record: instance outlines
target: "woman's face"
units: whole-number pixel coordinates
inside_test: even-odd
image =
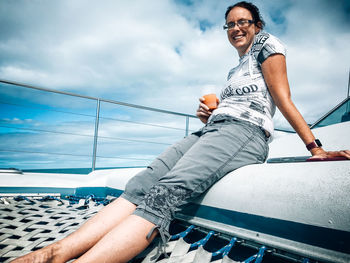
[[[249,10],[241,7],[234,7],[229,13],[227,17],[226,24],[234,22],[236,25],[232,28],[228,29],[227,32],[228,38],[231,44],[237,49],[239,56],[246,54],[249,50],[253,42],[255,34],[256,34],[261,30],[253,23],[247,23],[243,26],[239,27],[236,22],[240,20],[242,21],[245,20],[254,20]]]

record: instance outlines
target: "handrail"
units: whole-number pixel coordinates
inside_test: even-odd
[[[98,138],[108,138],[103,136],[98,136],[99,130],[99,119],[110,119],[118,121],[124,121],[128,122],[165,128],[181,130],[185,131],[185,136],[189,135],[189,118],[193,118],[198,119],[198,117],[194,115],[176,112],[150,107],[128,103],[123,102],[119,101],[88,96],[62,91],[46,88],[36,86],[17,82],[8,80],[0,79],[0,83],[22,87],[41,91],[48,92],[76,97],[96,101],[96,113],[91,115],[85,114],[80,114],[69,112],[51,109],[46,109],[46,110],[86,116],[91,117],[95,119],[95,127],[93,135],[80,134],[76,134],[64,132],[53,131],[38,129],[31,129],[15,127],[11,127],[0,124],[0,127],[12,128],[19,129],[64,134],[93,137],[93,144],[92,155],[88,155],[92,158],[92,170],[96,169],[95,168],[96,162],[96,157],[111,158],[116,158],[114,157],[98,156],[97,154]],[[100,117],[100,103],[103,102],[144,110],[185,117],[185,129],[181,128],[170,127],[146,123],[136,122],[124,120],[120,120],[104,117]],[[170,144],[138,140],[123,139],[123,140],[130,141],[146,143],[152,143],[159,144],[168,145]],[[8,151],[15,152],[20,152],[45,153],[34,151],[26,151],[24,150],[20,151],[12,149]],[[49,154],[63,155],[80,156],[87,156],[85,155],[79,155],[59,153],[46,153]],[[289,133],[293,133],[295,132],[276,128],[275,131],[281,131]],[[23,105],[12,103],[3,102],[6,104],[27,107]],[[131,158],[127,158],[117,157],[123,159],[133,159]],[[7,151],[5,150],[0,148],[0,151]],[[118,140],[120,138],[110,138]]]
[[[33,89],[50,92],[59,94],[66,95],[83,98],[93,100],[100,100],[101,102],[105,102],[119,105],[151,111],[180,116],[195,118],[199,118],[197,116],[189,114],[176,112],[172,111],[159,109],[151,107],[134,104],[113,100],[100,98],[93,97],[91,96],[81,95],[69,92],[60,91],[52,89],[39,87],[12,81],[0,79],[1,83],[19,86]]]
[[[62,113],[74,115],[89,117],[96,118],[96,115],[86,114],[78,113],[67,111],[51,109],[49,109],[41,107],[35,107],[27,105],[18,104],[14,103],[11,103],[0,101],[0,104],[13,105],[13,106],[24,107],[28,108],[44,110],[49,111]],[[161,128],[165,128],[175,130],[186,131],[186,128],[180,128],[168,126],[154,124],[128,120],[119,119],[107,117],[100,117],[100,119],[112,120],[114,121],[131,123],[136,124],[140,124],[148,126],[158,127]],[[190,128],[189,131],[191,131]]]
[[[322,121],[325,119],[335,111],[343,105],[343,104],[349,100],[350,100],[350,97],[348,97],[345,99],[337,105],[331,110],[328,112],[323,116],[312,124],[310,127],[310,129],[314,128],[317,125]]]
[[[10,84],[29,88],[55,93],[72,96],[89,99],[94,100],[100,100],[100,102],[105,102],[119,105],[131,107],[141,109],[158,112],[180,116],[184,116],[188,118],[190,117],[193,118],[198,118],[198,117],[194,115],[176,112],[165,110],[134,104],[122,102],[120,101],[110,100],[99,98],[89,96],[81,95],[73,93],[60,91],[52,89],[44,88],[12,81],[0,79],[0,83]],[[279,128],[275,128],[276,131],[280,131],[290,133],[296,133],[293,131],[291,131]],[[188,133],[188,123],[189,119],[186,119],[186,136]],[[89,116],[94,117],[96,116],[89,115]],[[99,117],[102,118],[104,117]]]
[[[178,116],[184,117],[186,118],[185,129],[164,126],[130,121],[113,119],[113,120],[130,122],[139,124],[159,127],[180,130],[184,130],[187,136],[189,132],[189,118],[193,118],[197,119],[198,117],[194,115],[182,113],[166,110],[150,107],[118,101],[109,99],[105,99],[89,96],[77,94],[70,92],[61,91],[48,88],[45,88],[13,81],[8,80],[0,79],[0,83],[26,88],[47,92],[81,98],[96,101],[96,111],[95,115],[79,114],[76,115],[82,115],[95,118],[95,124],[94,135],[79,135],[82,136],[86,136],[93,137],[92,162],[92,170],[95,170],[96,161],[96,157],[102,157],[97,155],[97,142],[98,138],[106,138],[108,137],[98,136],[99,126],[99,119],[112,119],[100,117],[100,103],[103,102],[149,111],[156,112]],[[44,152],[33,151],[17,150],[12,149],[7,151],[13,152],[18,152],[39,153],[45,154]],[[57,153],[46,153],[47,154],[63,155],[76,156],[84,156],[82,155],[71,154]],[[129,141],[153,143],[157,142],[153,142],[138,140],[130,140],[124,139]],[[50,111],[55,111],[72,114],[76,114],[68,112],[55,110],[51,109],[46,109]],[[75,134],[63,132],[59,132],[55,131],[54,133],[69,134],[74,135],[78,135],[80,134]],[[7,104],[19,106],[24,106],[11,103],[4,102],[4,104]],[[35,129],[36,131],[49,132],[54,132],[51,131]],[[0,125],[0,126],[9,128],[13,128],[18,129],[18,127],[11,127]],[[135,159],[133,158],[129,158],[117,157],[123,159]],[[157,143],[157,144],[170,145],[165,143]],[[105,158],[116,158],[114,157],[110,157],[102,156]],[[5,149],[0,149],[0,151],[6,151]],[[138,160],[142,160],[139,157]],[[27,129],[30,130],[35,130],[33,129]]]

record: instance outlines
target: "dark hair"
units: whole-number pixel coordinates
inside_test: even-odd
[[[226,20],[229,13],[233,8],[237,7],[241,7],[247,9],[251,14],[253,18],[254,22],[254,24],[260,28],[262,30],[265,25],[265,23],[261,16],[259,9],[253,4],[249,2],[243,1],[242,1],[228,7],[225,14],[225,20]]]

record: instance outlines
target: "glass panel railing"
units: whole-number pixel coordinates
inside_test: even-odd
[[[322,118],[313,125],[312,124],[312,128],[315,128],[322,127],[338,123],[350,121],[350,98],[348,98],[345,100],[337,106],[329,113]]]
[[[23,169],[60,167],[61,168],[73,168],[91,166],[91,157],[88,153],[93,142],[94,124],[94,112],[90,109],[95,107],[95,101],[61,94],[38,90],[10,84],[0,83],[0,132],[1,136],[0,145],[0,167],[14,167]],[[88,142],[87,144],[82,144],[81,141]]]
[[[142,166],[146,165],[162,152],[168,146],[185,136],[186,130],[185,121],[185,117],[161,112],[157,112],[141,109],[112,104],[111,103],[101,102],[99,124],[98,142],[97,149],[97,158],[96,163],[97,167],[118,166]],[[107,157],[110,156],[118,156],[118,159],[112,159]]]
[[[145,166],[168,146],[191,132],[191,125],[198,120],[195,116],[135,105],[114,101],[100,99],[46,89],[0,80],[0,167],[13,167],[25,170],[36,170],[65,172],[81,170],[85,173],[93,168]],[[99,111],[96,110],[99,103]],[[95,141],[95,133],[98,135]]]
[[[135,167],[146,166],[167,147],[203,125],[196,116],[109,100],[101,99],[35,87],[23,84],[0,80],[0,167],[7,168],[11,167],[26,170],[35,170],[40,169],[44,171],[53,170],[61,172],[76,171],[89,171],[102,168]],[[319,127],[350,120],[350,99],[348,98],[312,127]]]

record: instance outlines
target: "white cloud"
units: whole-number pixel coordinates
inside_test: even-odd
[[[19,1],[13,4],[6,2],[1,3],[6,11],[2,15],[8,29],[0,41],[0,50],[3,58],[0,67],[0,77],[34,84],[46,87],[67,90],[95,96],[105,97],[174,110],[178,110],[178,103],[174,100],[175,94],[184,106],[180,110],[193,114],[203,87],[209,85],[222,87],[229,68],[237,64],[237,55],[226,39],[226,35],[221,28],[227,3],[208,1],[195,1],[190,5],[169,1],[143,1],[106,1],[99,3],[92,1],[41,1],[35,2]],[[288,1],[281,3],[274,1],[268,1],[263,4],[256,2],[261,9],[267,23],[267,28],[277,32],[288,48],[287,60],[292,91],[297,104],[308,119],[313,119],[327,108],[335,104],[344,96],[346,87],[349,53],[343,46],[350,41],[350,36],[346,26],[342,24],[338,5],[329,12],[327,1]],[[317,98],[318,104],[307,103],[310,96]],[[205,32],[200,30],[200,25],[205,20],[207,24]],[[20,12],[17,5],[21,5]]]
[[[10,118],[4,118],[0,119],[0,124],[28,124],[35,125],[35,121],[34,123],[32,119],[22,119],[14,117],[15,118],[8,119]]]
[[[345,47],[350,41],[349,23],[343,21],[344,10],[338,4],[325,1],[293,1],[285,13],[285,32],[280,36],[288,48],[287,57],[287,62],[289,78],[292,94],[295,103],[309,124],[315,121],[345,98],[347,89],[350,55],[350,51]],[[280,118],[277,122],[286,126],[286,121]]]
[[[170,1],[154,1],[150,2],[140,1],[129,2],[121,1],[105,1],[103,5],[94,2],[68,1],[51,3],[45,2],[30,3],[24,2],[23,12],[29,12],[30,16],[19,16],[14,6],[9,5],[10,15],[18,15],[21,34],[17,36],[12,35],[1,44],[1,53],[8,54],[9,60],[0,65],[0,74],[2,78],[26,82],[46,87],[76,91],[95,96],[123,95],[133,102],[140,102],[139,96],[145,97],[149,104],[155,99],[159,107],[173,107],[172,101],[164,97],[164,103],[159,104],[159,100],[153,96],[156,92],[161,96],[186,87],[187,97],[185,110],[193,112],[192,102],[197,103],[198,91],[189,89],[197,89],[197,85],[214,84],[221,83],[231,63],[231,59],[226,52],[235,53],[227,44],[225,33],[215,28],[202,32],[196,24],[188,20],[179,13],[176,5]],[[46,14],[41,18],[39,14]],[[41,19],[46,19],[43,24]],[[78,5],[80,10],[77,14]]]

